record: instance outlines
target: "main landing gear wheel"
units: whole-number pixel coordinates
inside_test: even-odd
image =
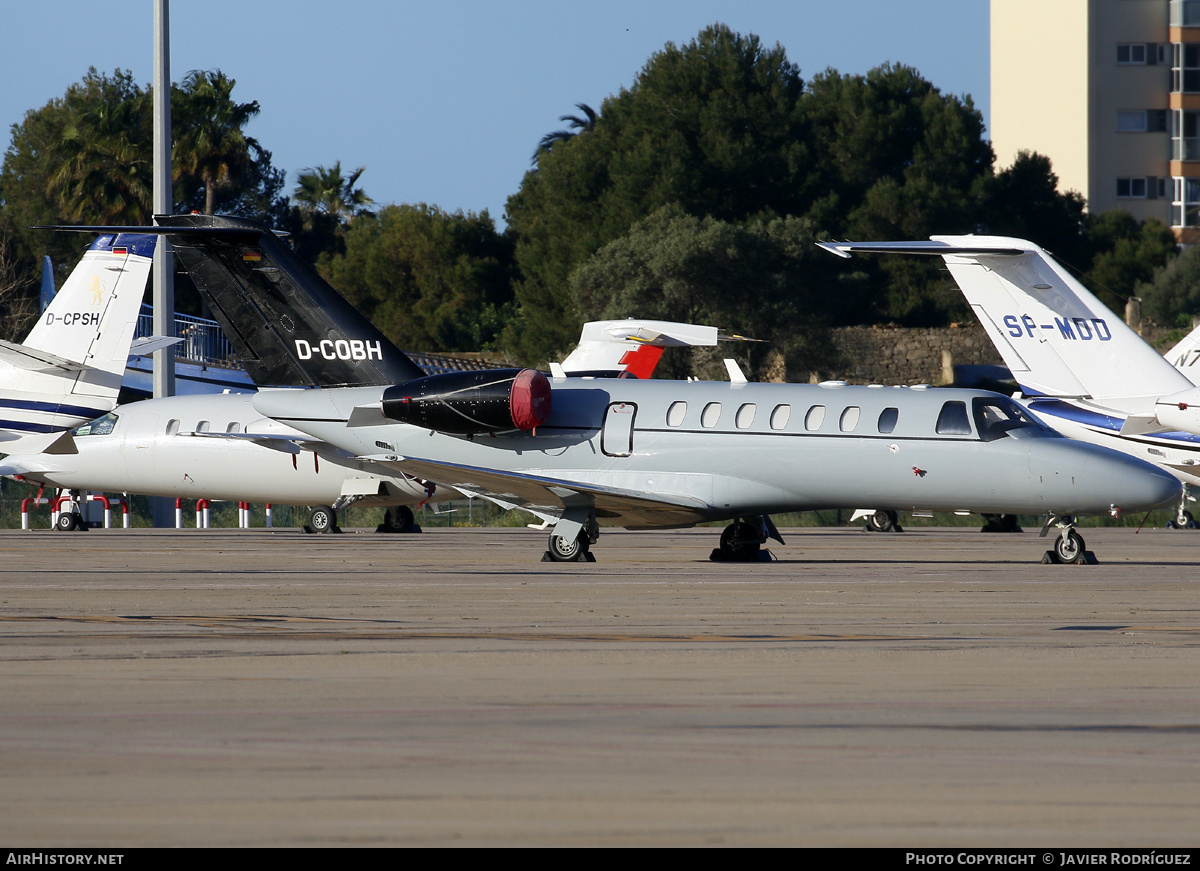
[[[73,512],[64,512],[59,514],[55,524],[56,531],[70,532],[79,529],[86,529],[80,514]]]
[[[402,533],[419,532],[420,528],[416,526],[414,514],[408,506],[393,506],[386,509],[383,521],[377,528],[377,532],[394,533]]]
[[[761,532],[744,519],[738,519],[722,531],[719,547],[713,550],[710,556],[710,561],[724,561],[745,562],[758,561],[762,554],[760,548],[765,539]]]
[[[867,518],[867,526],[872,531],[881,532],[902,531],[898,523],[898,515],[896,511],[879,509]]]
[[[336,521],[336,514],[332,507],[319,505],[312,508],[309,513],[308,522],[305,527],[305,531],[320,534],[339,532]]]
[[[547,553],[551,561],[561,562],[584,561],[595,561],[590,552],[590,540],[588,532],[584,529],[573,539],[552,533],[549,538]]]
[[[1009,514],[983,514],[984,524],[980,532],[991,533],[1019,533],[1023,531],[1019,524],[1017,515]]]

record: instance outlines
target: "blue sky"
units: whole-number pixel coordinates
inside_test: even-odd
[[[177,0],[170,5],[172,78],[177,82],[191,69],[220,69],[236,80],[235,99],[259,101],[262,112],[247,129],[273,156],[273,166],[287,170],[289,194],[301,169],[341,161],[344,169],[366,166],[360,184],[378,203],[427,202],[449,210],[484,211],[502,223],[505,199],[517,189],[539,139],[582,102],[598,108],[605,97],[630,84],[649,56],[670,41],[684,45],[713,21],[782,45],[805,78],[831,66],[844,73],[863,73],[887,60],[912,65],[943,92],[970,96],[988,118],[989,58],[987,0],[724,0],[557,0],[441,0],[437,3],[376,0]],[[10,1],[3,5],[6,40],[0,56],[0,131],[7,148],[10,126],[81,79],[90,65],[108,73],[119,66],[147,84],[152,78],[152,0],[48,0],[39,3]]]

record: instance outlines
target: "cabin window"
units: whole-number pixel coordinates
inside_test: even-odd
[[[721,414],[721,402],[713,402],[707,404],[704,408],[701,415],[701,426],[708,428],[716,427]]]
[[[756,411],[756,404],[752,403],[747,403],[740,406],[735,417],[735,424],[740,429],[747,429],[752,425]]]
[[[859,421],[861,412],[861,408],[856,406],[850,406],[843,411],[839,421],[839,427],[842,432],[853,432]]]
[[[936,430],[937,434],[956,435],[971,435],[972,432],[967,413],[965,401],[947,401],[943,406],[937,421]]]
[[[237,434],[241,432],[241,427],[240,423],[236,422],[231,422],[226,429],[226,433],[233,434]]]
[[[890,407],[884,409],[881,413],[878,420],[878,433],[892,433],[896,426],[898,419],[898,408]]]
[[[106,435],[112,432],[118,419],[118,414],[110,413],[71,429],[72,436]]]
[[[821,405],[814,405],[809,410],[805,419],[805,429],[809,431],[815,431],[820,429],[825,417],[825,406]]]
[[[791,406],[787,404],[782,404],[775,407],[770,418],[770,425],[773,430],[781,430],[785,428],[790,418]]]
[[[202,420],[198,422],[196,427],[196,431],[201,433],[205,433],[209,432],[210,428],[210,422],[207,420]]]
[[[177,434],[179,430],[180,423],[178,419],[172,419],[167,422],[165,430],[166,435],[173,436]]]
[[[683,401],[677,401],[672,403],[668,409],[666,417],[666,422],[668,426],[677,427],[683,424],[687,410],[687,403]]]

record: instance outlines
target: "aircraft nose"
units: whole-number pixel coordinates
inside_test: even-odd
[[[1162,468],[1130,456],[1120,454],[1103,459],[1104,474],[1114,483],[1112,503],[1119,509],[1125,512],[1146,511],[1175,504],[1180,497],[1182,485],[1177,478]]]
[[[1043,484],[1045,501],[1058,513],[1104,514],[1114,507],[1124,513],[1142,512],[1174,504],[1179,498],[1182,486],[1179,480],[1162,468],[1132,456],[1099,446],[1066,439],[1045,440],[1032,447],[1029,457],[1031,471]]]

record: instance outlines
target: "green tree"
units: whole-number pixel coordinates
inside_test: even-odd
[[[971,194],[973,185],[992,168],[993,152],[983,137],[983,120],[970,99],[944,95],[910,66],[885,64],[864,75],[843,75],[831,69],[814,77],[802,106],[811,134],[810,151],[814,158],[806,181],[814,205],[805,211],[826,231],[862,238],[916,238],[933,233],[970,232],[974,227],[977,206]]]
[[[436,352],[477,350],[493,345],[511,307],[513,267],[512,241],[498,232],[487,213],[447,213],[432,205],[387,205],[376,215],[364,215],[355,220],[345,233],[345,253],[322,258],[319,271],[399,347]]]
[[[797,192],[805,164],[805,139],[798,107],[804,83],[780,46],[765,48],[755,36],[738,34],[723,25],[713,25],[684,47],[669,44],[651,58],[630,87],[604,100],[593,128],[542,153],[506,206],[508,225],[518,236],[520,335],[510,334],[511,345],[529,361],[541,360],[577,340],[581,313],[566,293],[570,273],[597,249],[624,234],[632,224],[672,202],[692,213],[732,221],[759,214],[797,214]]]
[[[976,195],[980,198],[979,231],[987,234],[1010,236],[1029,240],[1069,261],[1076,261],[1084,256],[1085,230],[1087,224],[1086,201],[1077,191],[1062,192],[1058,191],[1058,177],[1053,171],[1049,158],[1036,152],[1020,151],[1011,166],[997,173],[985,176],[977,186]]]
[[[1085,255],[1077,267],[1083,271],[1082,282],[1116,312],[1123,315],[1126,301],[1138,292],[1138,285],[1152,281],[1155,273],[1177,254],[1177,243],[1171,230],[1159,220],[1139,221],[1125,211],[1115,210],[1089,217],[1086,228]],[[1159,315],[1146,313],[1157,320]],[[1151,307],[1158,311],[1156,302]]]
[[[303,212],[325,214],[336,220],[339,224],[347,225],[357,216],[368,213],[366,207],[374,202],[361,188],[356,187],[358,180],[365,171],[365,167],[358,168],[347,177],[343,175],[341,165],[339,161],[331,167],[318,166],[303,170],[299,175],[293,198]]]
[[[682,378],[707,358],[708,367],[696,369],[711,377],[720,377],[719,357],[738,356],[749,377],[762,378],[780,353],[790,374],[828,369],[836,356],[828,338],[828,305],[841,284],[854,279],[841,278],[837,262],[815,246],[811,223],[801,218],[755,218],[745,224],[692,216],[676,205],[669,205],[634,225],[626,235],[604,246],[571,275],[571,288],[586,319],[614,319],[634,316],[705,323],[761,340],[765,343],[722,347],[717,355],[701,350],[690,361],[678,355],[659,364],[662,375]]]
[[[1193,316],[1200,314],[1200,246],[1190,246],[1158,267],[1150,279],[1140,281],[1133,292],[1143,300],[1143,314],[1161,324],[1190,328]]]
[[[11,231],[11,252],[30,282],[37,282],[42,254],[49,254],[59,270],[69,270],[88,244],[80,237],[29,230],[32,225],[63,223],[142,223],[150,213],[150,147],[151,119],[147,92],[138,86],[129,72],[117,70],[110,76],[91,69],[80,82],[70,86],[64,95],[26,113],[21,123],[12,126],[10,142],[0,169],[0,205]]]
[[[193,70],[184,77],[182,85],[172,91],[172,128],[176,133],[173,144],[173,177],[176,182],[190,176],[204,190],[204,214],[214,214],[218,191],[234,187],[250,174],[258,147],[254,139],[245,135],[243,127],[261,111],[257,102],[237,103],[231,97],[236,81],[218,70],[210,71]]]
[[[560,116],[558,120],[570,122],[570,127],[546,134],[540,141],[537,149],[532,156],[532,161],[535,165],[540,155],[544,152],[551,150],[555,145],[568,141],[581,132],[587,132],[594,129],[598,114],[588,104],[580,103],[575,106],[582,112],[584,116],[568,115]]]

